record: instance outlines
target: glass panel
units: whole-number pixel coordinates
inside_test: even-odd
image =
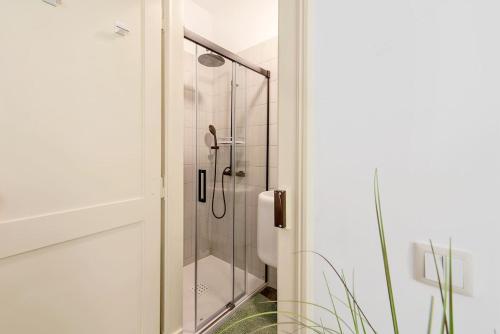
[[[246,105],[246,77],[247,69],[239,64],[235,64],[233,92],[233,107],[234,111],[233,124],[234,133],[233,140],[234,154],[233,158],[234,172],[234,195],[235,199],[234,214],[234,299],[236,300],[244,296],[246,291],[246,189],[247,175],[246,164],[247,160],[246,149],[246,118],[247,114]]]
[[[265,282],[265,266],[259,259],[257,253],[257,223],[256,218],[258,193],[266,190],[267,181],[268,137],[267,79],[261,75],[192,43],[187,42],[192,53],[185,62],[191,64],[185,72],[186,131],[185,146],[186,159],[185,188],[185,274],[186,280],[184,293],[192,298],[185,299],[184,313],[189,316],[195,329],[199,330],[246,294],[253,292]]]
[[[194,318],[195,306],[195,297],[194,293],[195,279],[195,245],[196,191],[195,141],[196,117],[195,118],[196,106],[196,45],[190,41],[184,40],[184,66],[183,70],[184,78],[184,112],[185,120],[184,129],[185,133],[184,144],[184,251],[183,257],[184,261],[183,276],[183,316],[184,330],[194,332],[195,326]]]
[[[233,299],[233,226],[234,180],[232,176],[232,123],[231,106],[232,102],[231,87],[233,72],[233,62],[213,54],[198,45],[197,54],[196,143],[196,162],[199,175],[197,178],[199,194],[197,199],[196,222],[196,325],[198,329],[218,315]],[[203,202],[204,189],[206,189],[206,198]]]
[[[247,170],[246,213],[247,237],[247,292],[251,293],[260,287],[264,283],[266,276],[266,265],[260,261],[257,251],[257,201],[259,193],[266,191],[267,169],[267,131],[268,127],[267,106],[267,87],[268,81],[264,76],[247,69],[246,76],[246,108],[247,112],[246,131]]]

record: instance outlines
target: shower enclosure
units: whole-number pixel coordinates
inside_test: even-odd
[[[185,162],[184,280],[184,331],[197,332],[228,312],[241,300],[262,288],[266,281],[266,266],[258,259],[256,245],[256,207],[258,194],[268,189],[269,131],[269,72],[193,33],[185,30],[184,70],[185,104],[185,136],[184,140]]]

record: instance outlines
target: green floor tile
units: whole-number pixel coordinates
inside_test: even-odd
[[[276,311],[276,303],[268,303],[270,300],[260,294],[257,294],[238,308],[233,315],[232,314],[214,334],[218,334],[236,322],[249,316],[265,312]],[[277,319],[276,315],[268,315],[260,317],[246,320],[225,331],[224,334],[239,334],[250,333],[260,328],[276,323]],[[263,329],[255,333],[262,334],[277,334],[276,326],[270,328]]]

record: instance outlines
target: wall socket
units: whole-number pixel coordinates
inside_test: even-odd
[[[414,274],[416,280],[426,284],[438,287],[438,273],[443,285],[446,269],[449,263],[449,246],[434,245],[434,249],[437,263],[437,272],[431,247],[429,243],[419,242],[414,242]],[[473,296],[473,263],[471,253],[462,250],[452,249],[452,272],[453,288],[454,292],[460,294],[468,296]]]

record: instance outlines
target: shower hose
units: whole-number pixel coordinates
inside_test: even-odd
[[[214,174],[214,180],[212,196],[212,205],[211,207],[213,216],[217,219],[222,219],[226,214],[226,203],[224,185],[224,177],[227,171],[229,171],[232,169],[229,167],[227,167],[223,170],[222,175],[222,179],[221,184],[222,188],[223,208],[223,212],[219,217],[215,212],[214,207],[215,191],[216,187],[217,171],[217,158],[218,150],[216,147],[215,151],[215,155]]]

